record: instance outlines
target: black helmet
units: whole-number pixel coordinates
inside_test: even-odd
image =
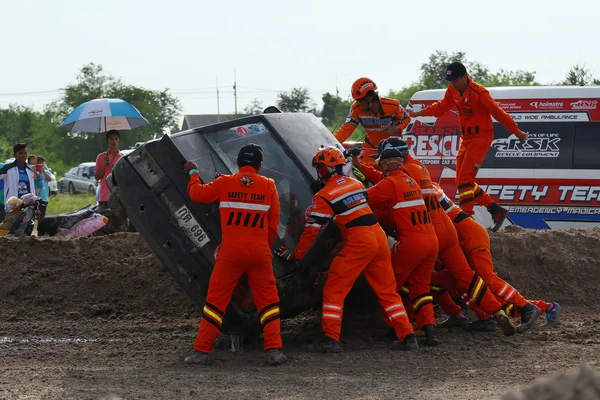
[[[241,148],[238,154],[237,161],[239,167],[245,166],[247,165],[251,166],[256,167],[263,161],[263,155],[262,150],[260,146],[256,144],[251,143],[246,145]]]

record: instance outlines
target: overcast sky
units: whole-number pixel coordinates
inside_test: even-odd
[[[543,83],[561,80],[574,63],[584,63],[600,79],[600,36],[599,32],[600,0],[523,0],[449,1],[433,0],[409,1],[387,0],[370,1],[340,0],[197,1],[111,0],[96,1],[66,0],[0,0],[0,108],[14,102],[40,108],[60,95],[57,90],[74,81],[80,68],[90,62],[102,64],[106,72],[119,77],[126,83],[153,89],[170,89],[181,100],[185,114],[217,113],[216,79],[220,87],[220,112],[229,113],[234,111],[233,88],[234,68],[237,76],[239,112],[256,97],[265,105],[274,104],[278,92],[297,87],[307,87],[317,102],[326,91],[335,92],[337,84],[343,97],[347,97],[352,81],[360,76],[372,77],[383,93],[409,84],[418,78],[420,66],[434,50],[465,51],[469,59],[480,61],[494,71],[503,69],[536,71],[538,81]]]

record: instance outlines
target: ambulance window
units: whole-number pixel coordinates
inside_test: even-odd
[[[267,127],[260,123],[254,123],[248,125],[238,126],[228,129],[202,135],[208,142],[216,154],[215,161],[218,165],[225,165],[229,171],[222,171],[229,173],[237,172],[236,160],[239,149],[246,144],[255,143],[262,148],[264,158],[260,174],[273,179],[276,185],[279,194],[281,215],[279,236],[284,238],[284,243],[293,247],[298,240],[305,224],[305,210],[312,204],[312,193],[308,182],[302,172],[301,168],[292,160]]]
[[[576,129],[573,163],[574,168],[581,168],[600,169],[600,123],[597,122],[579,123]]]

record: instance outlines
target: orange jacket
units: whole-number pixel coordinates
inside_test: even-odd
[[[438,218],[439,216],[444,214],[436,195],[432,183],[431,177],[427,168],[418,160],[409,155],[408,154],[403,166],[403,170],[411,177],[416,180],[421,189],[427,209],[430,214],[431,218]]]
[[[208,184],[202,184],[197,173],[191,176],[187,186],[188,194],[193,201],[203,203],[220,202],[221,227],[222,231],[222,244],[229,241],[237,243],[242,242],[268,246],[272,246],[277,236],[280,214],[280,205],[277,190],[273,180],[258,174],[255,168],[248,166],[243,166],[238,173],[231,175],[223,175]]]
[[[385,98],[380,98],[381,110],[377,115],[369,111],[363,112],[360,105],[357,101],[352,104],[350,111],[344,123],[334,134],[338,141],[343,142],[349,138],[359,124],[361,124],[365,130],[366,134],[365,142],[363,148],[367,147],[376,150],[380,141],[391,136],[383,130],[390,125],[396,125],[400,127],[400,136],[411,120],[405,110],[401,105],[398,100]]]
[[[435,239],[435,231],[431,223],[419,185],[402,170],[396,170],[373,186],[367,189],[368,199],[369,205],[375,208],[383,208],[390,209],[395,224],[396,232],[396,239],[401,241],[407,236],[414,234],[422,234],[431,236]]]
[[[466,254],[475,249],[484,247],[489,250],[490,246],[490,239],[487,230],[465,212],[449,198],[448,198],[439,185],[434,184],[434,189],[442,207],[453,222],[456,229],[461,247]]]
[[[512,134],[517,134],[521,131],[510,115],[505,112],[494,100],[490,95],[487,89],[473,81],[469,78],[468,86],[462,95],[449,84],[443,99],[428,106],[419,113],[423,116],[431,116],[440,117],[448,111],[456,107],[459,113],[459,121],[463,136],[467,139],[478,133],[488,133],[493,135],[492,117],[504,125],[507,130]]]
[[[332,219],[341,232],[342,237],[346,240],[349,234],[349,230],[356,227],[377,225],[377,220],[367,202],[366,190],[362,183],[350,177],[339,175],[330,178],[322,189],[315,194],[305,227],[294,253],[296,259],[302,259],[313,243],[322,227]]]

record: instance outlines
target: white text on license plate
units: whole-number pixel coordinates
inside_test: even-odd
[[[201,248],[207,244],[210,240],[207,234],[194,217],[190,211],[187,206],[184,205],[175,212],[175,216],[180,227],[187,233],[190,238],[198,248]]]

